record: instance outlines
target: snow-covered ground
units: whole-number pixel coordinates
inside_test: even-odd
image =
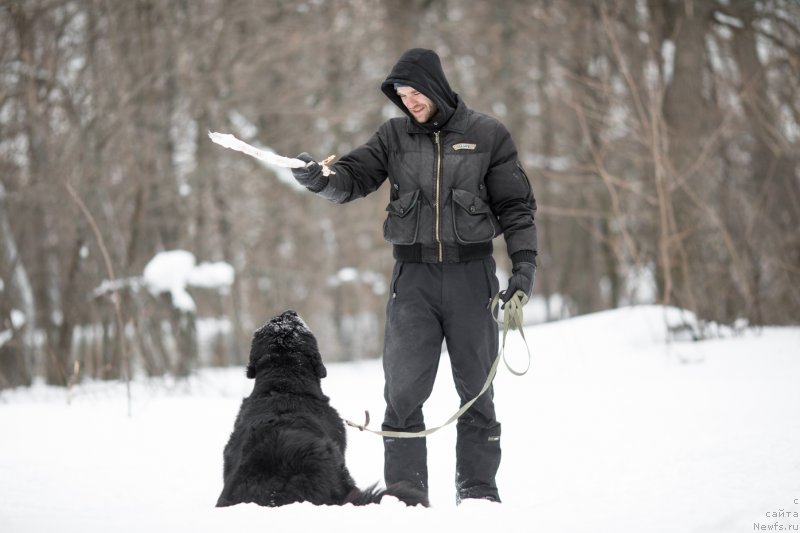
[[[680,312],[658,307],[632,307],[527,328],[534,361],[530,373],[518,379],[502,367],[496,380],[496,400],[503,429],[503,460],[499,480],[503,505],[477,502],[454,506],[454,431],[451,426],[428,438],[432,509],[408,508],[394,500],[367,507],[316,507],[305,503],[274,509],[245,504],[220,510],[213,507],[221,487],[222,453],[241,399],[253,386],[241,369],[203,370],[186,382],[136,380],[132,388],[132,417],[128,417],[124,384],[91,382],[74,388],[69,405],[66,390],[41,386],[0,394],[0,532],[185,531],[356,532],[458,531],[639,532],[740,532],[770,530],[800,531],[800,328],[767,328],[700,342],[667,340],[666,324],[677,322]],[[329,365],[323,388],[342,416],[361,420],[366,408],[378,422],[383,410],[380,361]],[[348,464],[362,487],[381,479],[382,445],[379,437],[349,428]],[[429,425],[444,422],[457,407],[445,354],[435,392],[426,409]],[[513,367],[523,366],[525,351],[516,332],[509,338],[507,351]]]

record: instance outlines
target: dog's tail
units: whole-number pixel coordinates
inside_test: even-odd
[[[348,495],[343,504],[352,504],[358,506],[366,505],[376,503],[380,503],[384,496],[392,496],[409,506],[421,505],[425,507],[429,507],[429,502],[427,494],[410,483],[401,481],[393,484],[384,489],[378,489],[376,484],[364,490],[355,487]]]

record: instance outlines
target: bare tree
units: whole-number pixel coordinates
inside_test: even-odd
[[[392,1],[262,2],[255,0],[200,1],[8,0],[0,3],[0,298],[0,360],[0,388],[29,383],[36,374],[57,385],[88,375],[113,380],[126,373],[125,354],[130,354],[133,372],[186,374],[201,364],[241,364],[252,329],[286,307],[298,310],[318,333],[328,358],[370,357],[380,354],[386,288],[393,258],[380,229],[388,194],[384,190],[346,206],[334,206],[295,187],[272,169],[208,142],[207,130],[227,131],[290,156],[305,150],[317,158],[344,153],[368,139],[384,119],[399,112],[381,95],[379,84],[404,49],[419,45],[438,49],[453,86],[470,107],[499,117],[511,130],[539,201],[540,252],[536,292],[550,304],[549,319],[648,300],[689,308],[705,320],[795,324],[800,313],[800,188],[798,176],[800,5],[790,0],[685,0],[529,2]],[[229,293],[192,289],[197,311],[186,315],[168,298],[143,291],[142,269],[159,251],[187,249],[200,261],[226,261],[237,273]],[[223,324],[208,345],[200,340],[207,323]],[[510,267],[500,239],[495,252],[501,269]],[[652,285],[654,296],[643,293],[642,278]]]

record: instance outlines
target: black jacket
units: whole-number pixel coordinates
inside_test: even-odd
[[[525,261],[535,263],[537,236],[534,220],[536,204],[527,176],[517,158],[517,150],[507,129],[496,119],[469,109],[450,88],[437,55],[430,50],[412,49],[403,55],[382,85],[382,90],[408,117],[390,119],[384,123],[368,142],[339,159],[333,166],[335,172],[317,193],[332,201],[342,204],[373,192],[388,178],[391,185],[390,196],[384,228],[384,237],[394,245],[394,253],[397,260],[431,262],[457,262],[492,255],[492,239],[503,232],[512,262]],[[427,123],[416,123],[395,92],[395,84],[413,87],[436,103],[438,111]]]

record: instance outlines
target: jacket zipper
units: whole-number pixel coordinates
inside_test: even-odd
[[[438,250],[438,261],[443,262],[443,251],[441,239],[441,235],[440,220],[441,216],[440,209],[441,187],[441,164],[442,166],[441,156],[440,131],[436,131],[434,134],[434,140],[436,147],[436,161],[435,194],[435,238],[437,242]]]

